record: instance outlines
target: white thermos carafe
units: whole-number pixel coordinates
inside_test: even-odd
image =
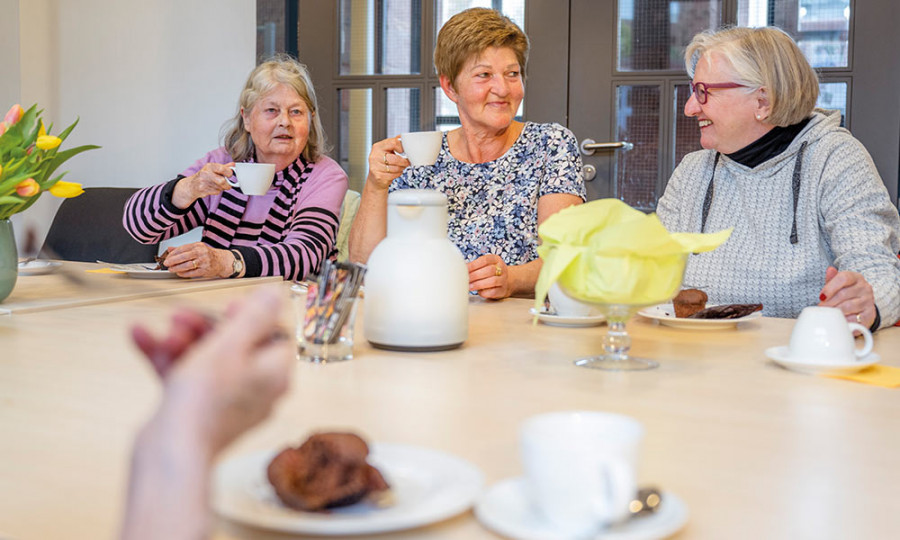
[[[468,332],[468,270],[460,251],[447,237],[448,213],[446,196],[438,191],[406,189],[393,192],[388,196],[387,235],[376,247],[368,259],[365,284],[364,325],[366,339],[375,347],[395,350],[428,351],[451,349],[459,346],[466,340]]]

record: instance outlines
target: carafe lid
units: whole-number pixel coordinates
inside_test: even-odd
[[[446,195],[435,190],[425,189],[402,189],[390,193],[388,199],[388,205],[403,206],[445,206],[449,203]]]

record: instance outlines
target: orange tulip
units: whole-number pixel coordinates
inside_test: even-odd
[[[4,122],[9,126],[13,125],[20,120],[24,113],[24,111],[20,105],[14,104],[9,110],[4,117]]]
[[[7,128],[7,125],[5,121],[0,121],[0,136],[2,136],[5,132]]]
[[[19,196],[24,197],[30,197],[37,194],[40,190],[38,183],[32,178],[29,178],[19,183],[16,187],[16,192]]]

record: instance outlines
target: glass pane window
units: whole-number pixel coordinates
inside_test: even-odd
[[[658,163],[660,149],[659,122],[661,91],[659,85],[621,85],[617,87],[615,112],[617,140],[631,142],[635,146],[630,150],[616,152],[616,179],[615,196],[633,207],[643,210],[655,209],[658,197],[657,190],[657,180],[659,176],[659,167]]]
[[[850,0],[738,0],[738,25],[752,27],[777,26],[783,29],[795,39],[813,67],[847,67],[849,55],[849,24],[851,12]]]
[[[436,25],[435,28],[435,43],[437,33],[446,21],[455,14],[470,8],[477,7],[496,9],[512,20],[525,32],[524,18],[525,6],[525,0],[435,0]]]
[[[269,58],[277,52],[286,51],[285,22],[285,2],[281,0],[257,0],[256,4],[257,16],[256,47],[258,60]]]
[[[823,109],[832,109],[841,111],[842,126],[846,125],[848,83],[844,82],[822,82],[819,86],[820,91],[816,106]]]
[[[421,70],[421,0],[341,0],[339,16],[340,75],[400,75],[419,74]]]
[[[367,88],[361,89],[338,89],[339,117],[339,122],[337,138],[337,147],[338,161],[348,174],[352,182],[361,182],[367,174],[367,162],[368,154],[373,143],[372,138],[372,90]],[[360,190],[361,185],[350,185],[351,189]]]
[[[675,85],[674,92],[673,124],[674,128],[673,139],[673,170],[687,154],[701,149],[700,140],[700,130],[696,118],[684,116],[684,107],[691,94],[689,85]]]
[[[420,131],[420,110],[421,94],[419,88],[390,88],[385,91],[386,106],[385,104],[387,126],[386,127],[387,136],[391,137],[405,132]]]
[[[618,71],[684,70],[683,51],[696,33],[722,26],[722,0],[619,0],[617,14]]]

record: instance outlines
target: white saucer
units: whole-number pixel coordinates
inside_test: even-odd
[[[541,310],[539,313],[534,308],[530,308],[530,313],[537,316],[539,321],[549,326],[568,327],[572,328],[579,327],[588,327],[600,325],[606,321],[606,317],[602,315],[588,316],[563,316]]]
[[[49,274],[55,271],[61,266],[61,262],[37,259],[32,261],[17,263],[18,275],[25,276]]]
[[[788,346],[779,346],[766,349],[765,353],[767,357],[783,367],[794,371],[811,374],[820,374],[824,373],[837,374],[848,374],[857,372],[880,362],[880,356],[873,352],[857,360],[839,363],[822,363],[799,359],[791,359]]]
[[[478,520],[489,529],[502,535],[518,540],[562,540],[566,537],[547,523],[536,513],[527,497],[525,480],[522,476],[505,480],[493,485],[481,496],[476,504],[475,513]],[[594,540],[652,540],[665,538],[679,531],[688,520],[688,508],[682,500],[670,492],[663,492],[661,504],[655,513],[630,520],[623,524],[604,530],[594,537]]]
[[[680,328],[698,330],[720,330],[737,328],[737,324],[762,317],[762,312],[757,311],[743,317],[728,319],[703,319],[681,318],[675,316],[673,305],[671,304],[662,304],[642,309],[637,313],[646,318],[656,320],[663,325]]]

